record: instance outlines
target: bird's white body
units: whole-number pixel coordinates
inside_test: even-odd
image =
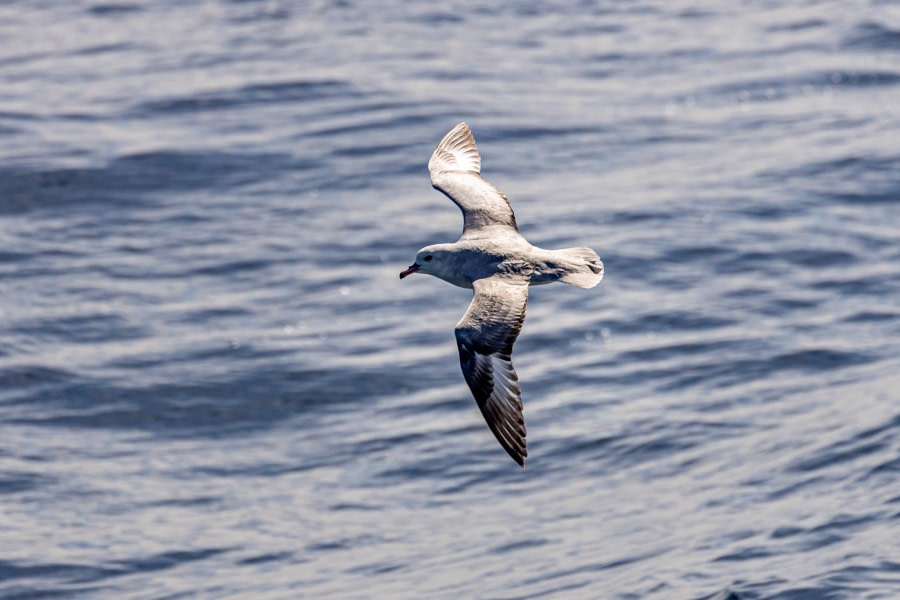
[[[511,361],[512,347],[524,321],[528,287],[558,281],[585,288],[595,287],[603,278],[603,265],[596,253],[585,247],[550,250],[534,247],[519,233],[513,211],[503,193],[480,176],[480,157],[468,126],[461,122],[442,139],[429,162],[432,184],[460,207],[464,218],[464,232],[457,242],[427,246],[418,252],[414,264],[400,274],[401,279],[413,273],[429,274],[456,286],[475,290],[469,308],[455,329],[463,374],[488,425],[508,454],[522,466],[527,455],[523,409],[517,375]]]
[[[602,279],[602,263],[585,261],[597,256],[587,248],[578,248],[559,250],[548,250],[531,245],[524,237],[518,235],[493,238],[464,239],[454,243],[431,245],[420,251],[433,256],[430,264],[423,262],[418,272],[432,275],[456,286],[473,289],[473,281],[499,274],[515,277],[521,276],[527,278],[529,285],[541,285],[561,281],[584,287],[592,287]]]

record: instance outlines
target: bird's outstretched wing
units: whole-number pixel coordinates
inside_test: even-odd
[[[455,332],[463,374],[489,427],[508,454],[523,468],[526,455],[526,435],[520,389],[517,375],[511,360],[513,345],[520,331],[525,318],[528,289],[528,279],[513,279],[496,275],[491,277],[474,281],[474,297],[467,311],[456,327]]]
[[[480,175],[480,158],[475,141],[466,123],[461,123],[446,134],[433,153],[428,165],[433,186],[446,195],[461,209],[464,219],[463,236],[474,233],[479,229],[490,226],[499,226],[518,231],[514,213],[504,194]]]

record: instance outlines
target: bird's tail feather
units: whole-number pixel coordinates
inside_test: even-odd
[[[565,283],[584,288],[593,288],[603,279],[604,269],[602,261],[594,251],[586,247],[560,249],[555,252],[565,259],[566,268],[559,279]]]

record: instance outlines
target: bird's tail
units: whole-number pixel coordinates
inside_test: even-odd
[[[555,251],[558,256],[563,259],[564,269],[559,279],[565,283],[584,288],[593,288],[603,279],[604,269],[602,261],[594,251],[586,247],[562,249]]]

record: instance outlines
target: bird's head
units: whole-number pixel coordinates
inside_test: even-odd
[[[417,252],[415,261],[412,265],[400,273],[400,280],[414,273],[430,274],[440,277],[446,266],[448,252],[439,245],[434,245],[423,248]]]

